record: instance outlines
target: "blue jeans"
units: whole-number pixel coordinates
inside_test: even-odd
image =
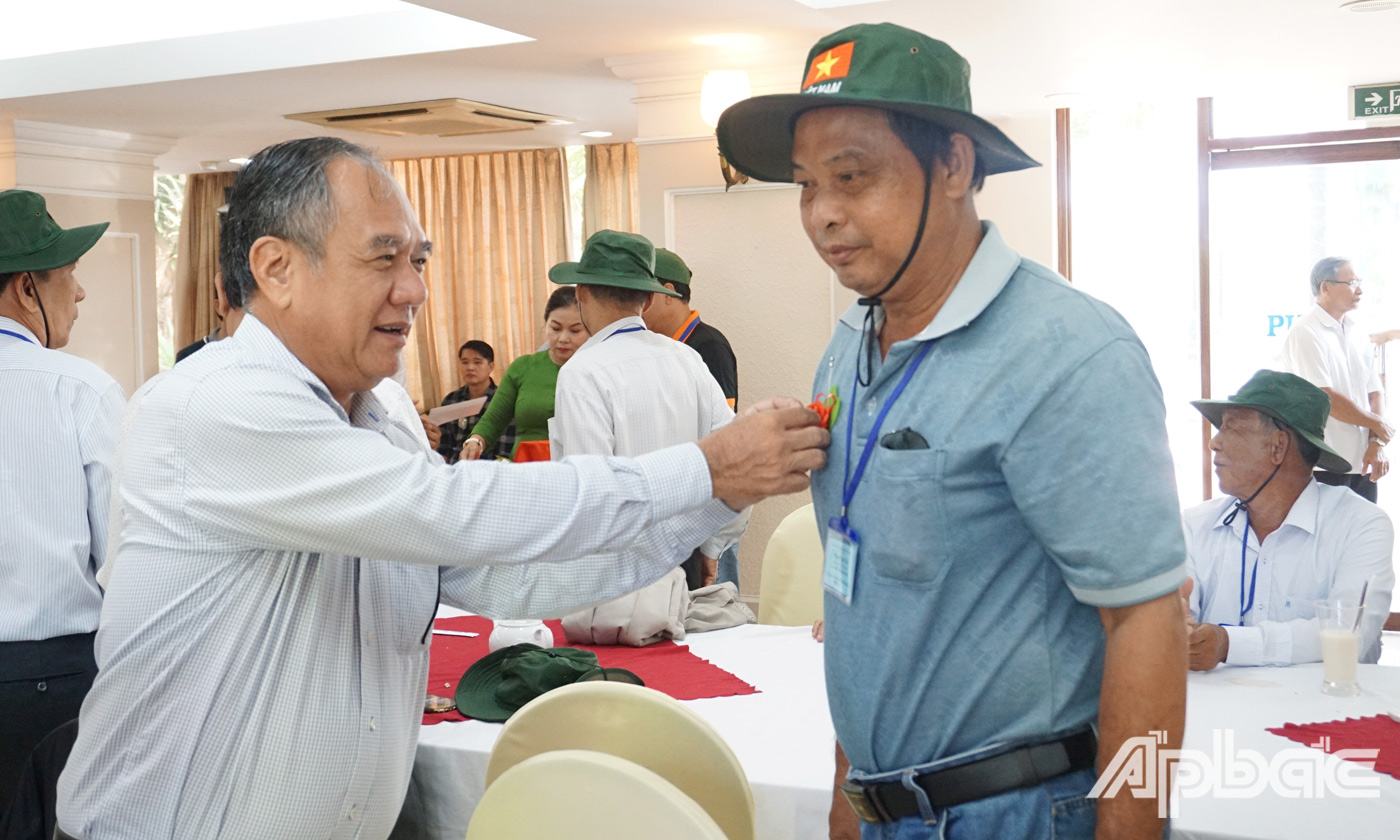
[[[715,583],[733,582],[737,588],[739,584],[739,558],[736,544],[723,552],[718,560],[718,572]]]
[[[907,817],[897,822],[882,824],[861,823],[861,840],[1092,840],[1095,829],[1096,800],[1085,798],[1097,778],[1092,767],[1059,776],[1039,786],[1020,789],[955,806],[936,813],[937,823],[927,824],[918,816]]]

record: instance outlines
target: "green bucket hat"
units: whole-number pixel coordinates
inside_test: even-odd
[[[529,702],[551,690],[577,682],[595,680],[621,681],[641,685],[643,681],[629,670],[600,668],[595,653],[575,648],[542,648],[534,644],[524,643],[500,649],[481,658],[465,672],[456,689],[455,698],[458,710],[467,717],[488,722],[503,722]]]
[[[947,44],[903,27],[887,23],[853,25],[823,38],[810,50],[799,93],[758,96],[740,101],[724,111],[716,128],[720,152],[736,169],[762,181],[791,182],[793,137],[796,120],[804,111],[828,106],[866,106],[909,114],[971,137],[988,175],[1040,166],[991,123],[971,113],[969,64]]]
[[[45,199],[39,194],[24,190],[5,190],[0,193],[0,273],[6,274],[25,271],[45,271],[62,267],[73,263],[94,246],[108,226],[107,222],[64,230],[47,212]]]
[[[1326,471],[1347,473],[1352,465],[1324,442],[1324,430],[1330,411],[1330,400],[1325,392],[1295,374],[1259,369],[1241,389],[1226,400],[1199,400],[1191,402],[1216,428],[1220,428],[1224,409],[1229,408],[1247,408],[1256,410],[1285,424],[1322,451],[1318,466]]]
[[[588,238],[579,262],[563,262],[555,265],[548,272],[549,279],[557,284],[601,285],[659,293],[675,297],[680,296],[659,283],[654,272],[656,259],[654,245],[644,236],[610,230],[600,230]]]
[[[676,253],[664,248],[656,248],[655,275],[660,282],[669,282],[677,284],[687,285],[691,283],[692,273],[684,261]]]

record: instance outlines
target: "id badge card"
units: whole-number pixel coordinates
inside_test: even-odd
[[[825,590],[838,598],[847,605],[851,603],[859,546],[859,539],[843,517],[833,517],[829,520],[825,552],[822,583]]]

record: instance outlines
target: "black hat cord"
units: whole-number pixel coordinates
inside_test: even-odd
[[[882,297],[892,289],[902,278],[906,270],[918,252],[925,230],[928,217],[933,169],[931,165],[926,168],[925,188],[922,211],[913,243],[905,259],[890,281],[875,295],[858,298],[858,305],[868,307],[862,326],[862,338],[857,357],[857,381],[860,387],[868,387],[873,380],[874,354],[878,350],[875,323],[875,307],[882,305]],[[865,368],[861,368],[861,356],[863,352],[865,356]]]
[[[33,277],[33,273],[30,271],[30,288],[40,309],[42,319],[44,328],[44,341],[43,346],[49,349],[50,330],[45,309],[43,305],[41,297],[38,293],[37,288],[37,284]]]
[[[1260,486],[1257,490],[1246,499],[1242,500],[1236,500],[1234,504],[1234,508],[1225,518],[1221,523],[1227,527],[1231,525],[1241,509],[1245,509],[1269,484],[1277,474],[1282,465],[1281,461],[1273,470],[1270,475]]]

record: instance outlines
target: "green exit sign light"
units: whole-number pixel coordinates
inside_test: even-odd
[[[1350,119],[1372,119],[1392,117],[1400,117],[1400,82],[1385,84],[1351,86],[1351,112]]]

